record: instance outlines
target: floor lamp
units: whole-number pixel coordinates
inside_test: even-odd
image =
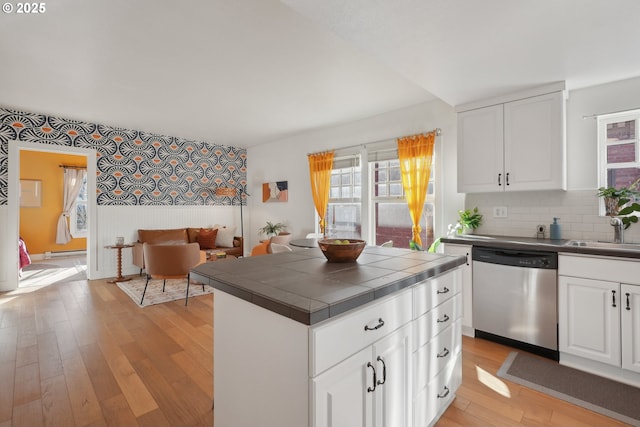
[[[218,197],[230,197],[231,201],[231,206],[233,206],[233,200],[236,195],[240,194],[240,204],[241,226],[241,231],[242,245],[244,249],[244,242],[243,219],[243,207],[242,194],[249,196],[249,194],[243,191],[242,188],[226,187],[217,187],[214,194]]]

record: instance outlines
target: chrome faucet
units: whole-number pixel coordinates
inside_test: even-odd
[[[614,228],[614,243],[624,243],[624,225],[621,219],[617,217],[613,217],[610,221],[610,226],[611,224]]]

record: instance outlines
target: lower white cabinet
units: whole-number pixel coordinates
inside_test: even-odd
[[[581,369],[640,387],[640,277],[637,273],[640,264],[638,260],[591,256],[569,255],[560,254],[559,259],[558,302],[560,363]]]
[[[566,276],[559,276],[559,350],[563,352],[617,366],[620,364],[620,317],[619,306],[620,288],[619,283]]]
[[[628,370],[635,372],[640,373],[640,286],[623,284],[621,286],[621,313],[622,351],[622,368]]]
[[[361,427],[370,426],[391,426],[406,427],[410,426],[411,384],[411,325],[409,324],[362,350],[316,377],[312,381],[313,393],[315,404],[314,423],[315,427],[345,426]]]

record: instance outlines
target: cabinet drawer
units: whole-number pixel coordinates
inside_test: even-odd
[[[442,275],[429,279],[414,287],[414,319],[419,317],[434,307],[449,299],[459,292],[461,276],[461,269],[459,268]]]
[[[446,364],[461,350],[461,320],[458,320],[435,337],[428,343],[423,346],[414,353],[414,383],[415,393],[427,386],[428,382],[443,369]]]
[[[459,294],[453,298],[449,299],[418,318],[415,322],[414,351],[422,346],[446,328],[455,322],[461,316],[462,310],[462,302],[461,295]]]
[[[412,295],[411,290],[407,290],[402,293],[391,298],[373,302],[361,308],[329,320],[310,329],[310,354],[312,359],[310,365],[310,376],[313,377],[358,351],[397,329],[411,320],[412,311],[411,306]]]
[[[414,396],[413,403],[413,426],[425,426],[430,425],[433,420],[444,411],[444,410],[452,401],[456,391],[460,387],[462,376],[462,354],[457,352],[454,356],[440,373],[429,382],[427,386],[418,391]]]

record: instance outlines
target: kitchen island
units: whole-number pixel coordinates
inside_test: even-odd
[[[451,402],[461,381],[460,322],[461,307],[459,267],[465,258],[393,248],[367,247],[355,263],[328,263],[319,249],[306,249],[287,253],[202,264],[192,269],[192,278],[214,287],[214,418],[216,426],[288,426],[369,425],[375,419],[377,425],[427,425],[435,420]]]

